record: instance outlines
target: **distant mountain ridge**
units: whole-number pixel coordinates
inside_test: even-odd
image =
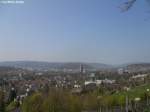
[[[105,64],[97,63],[90,63],[74,62],[59,62],[61,63],[57,62],[46,62],[30,61],[7,61],[5,62],[0,62],[0,66],[14,67],[19,68],[27,69],[40,70],[49,70],[56,69],[60,70],[67,69],[74,69],[72,70],[80,69],[80,65],[81,65],[85,68],[84,69],[90,70],[88,69],[94,69],[98,70],[101,69],[105,69],[112,68],[113,66]]]
[[[80,65],[81,65],[85,68],[83,69],[90,70],[99,70],[110,69],[114,69],[123,68],[133,72],[138,71],[145,71],[150,70],[150,63],[135,63],[125,64],[118,66],[109,65],[100,63],[94,63],[78,62],[50,62],[34,61],[7,61],[3,62],[0,62],[0,67],[8,67],[21,68],[25,69],[40,70],[62,70],[67,69],[78,70],[80,69]]]
[[[127,64],[126,69],[132,72],[136,72],[145,71],[150,71],[150,63],[135,63],[133,64],[128,65]]]

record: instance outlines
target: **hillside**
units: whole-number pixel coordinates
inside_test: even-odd
[[[72,62],[63,63],[55,62],[45,62],[29,61],[10,61],[6,62],[0,62],[0,66],[14,67],[19,68],[27,69],[40,70],[49,70],[56,69],[60,70],[67,69],[71,69],[75,70],[80,69],[80,65],[81,65],[85,68],[84,69],[90,70],[95,69],[97,70],[102,69],[112,68],[112,66],[104,64],[98,63],[88,63]]]
[[[124,68],[130,71],[131,72],[135,72],[148,71],[150,70],[150,63],[136,63],[134,64],[130,64],[125,66]]]

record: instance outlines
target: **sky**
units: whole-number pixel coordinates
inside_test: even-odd
[[[143,0],[137,0],[133,7],[128,12],[122,13],[119,8],[120,4],[126,0],[24,0],[24,4],[0,4],[0,61],[14,61],[27,60],[38,61],[61,62],[93,62],[109,64],[120,64],[134,62],[150,62],[150,14],[148,13],[150,10],[150,6]]]

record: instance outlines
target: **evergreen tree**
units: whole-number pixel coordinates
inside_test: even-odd
[[[15,99],[17,95],[16,90],[12,87],[9,94],[9,102],[15,101],[13,100]]]

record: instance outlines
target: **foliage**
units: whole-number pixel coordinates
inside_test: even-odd
[[[150,112],[150,107],[149,107],[145,109],[144,112]]]
[[[4,91],[2,91],[4,90],[0,91],[0,112],[5,112],[5,100]]]
[[[41,104],[42,104],[44,99],[43,99],[41,94],[39,93],[37,93],[33,95],[25,99],[25,100],[22,107],[23,112],[43,112],[42,109],[43,111],[42,106]]]
[[[17,105],[18,105],[16,101],[15,103],[14,101],[10,103],[6,108],[6,112],[11,112],[16,109]]]
[[[56,89],[54,89],[50,90],[48,94],[46,93],[47,94],[40,92],[42,93],[35,93],[25,99],[23,105],[21,106],[22,112],[80,112],[84,110],[93,111],[93,110],[97,111],[100,107],[105,108],[110,108],[116,106],[125,107],[126,99],[127,95],[129,99],[134,101],[134,99],[138,97],[142,99],[140,100],[145,100],[145,95],[150,95],[146,90],[149,88],[150,88],[150,85],[142,85],[144,86],[134,87],[136,88],[131,88],[131,90],[127,91],[121,91],[116,93],[110,94],[108,92],[101,94],[101,90],[97,90],[93,92],[81,94],[79,95],[75,95],[66,90]]]
[[[22,106],[22,111],[25,112],[81,112],[82,108],[82,105],[81,105],[79,97],[71,95],[66,92],[55,90],[51,91],[53,92],[49,92],[48,96],[42,93],[36,93],[33,95],[25,99],[25,100]]]

